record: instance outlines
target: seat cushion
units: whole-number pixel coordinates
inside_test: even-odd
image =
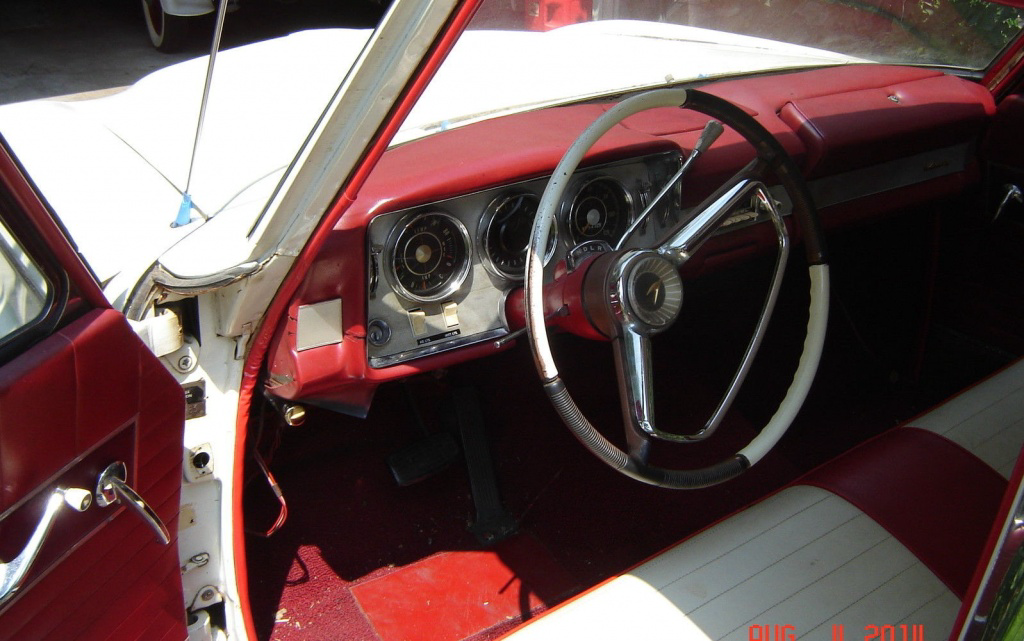
[[[965,595],[1006,488],[1006,480],[962,447],[930,431],[906,427],[887,431],[804,476],[800,483],[818,486],[843,498],[859,508],[906,546],[959,597]]]
[[[1009,477],[1024,441],[1024,360],[1021,360],[952,398],[929,412],[908,422],[909,426],[918,427],[939,434],[960,445],[988,464],[1005,478]]]
[[[506,637],[515,641],[563,640],[568,638],[684,640],[833,639],[833,626],[842,625],[845,638],[862,638],[866,626],[922,625],[924,639],[948,638],[1005,488],[1005,482],[1024,443],[1024,364],[1022,360],[909,423],[918,429],[893,429],[810,473],[799,482],[705,530],[625,574],[608,581]]]
[[[767,637],[759,632],[752,638],[751,626],[790,626],[795,638],[831,638],[831,626],[843,624],[848,638],[862,634],[866,625],[921,624],[928,638],[945,638],[950,630],[961,602],[923,563],[882,527],[855,506],[822,488],[799,485],[786,489],[704,531],[629,572],[607,582],[507,637],[516,641],[532,641],[574,638],[601,639],[743,640]]]

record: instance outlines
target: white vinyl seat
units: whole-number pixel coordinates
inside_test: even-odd
[[[833,625],[843,624],[847,638],[862,638],[864,625],[922,624],[930,640],[947,637],[961,601],[907,549],[870,518],[842,498],[812,486],[793,486],[747,509],[543,617],[509,637],[515,641],[586,639],[594,641],[632,639],[679,641],[774,639],[774,627],[791,626],[792,639],[831,639]],[[750,626],[769,626],[769,635],[751,636]]]
[[[842,626],[845,639],[864,638],[866,626],[920,626],[926,639],[948,638],[962,601],[949,587],[948,576],[941,578],[873,517],[810,479],[811,484],[792,485],[692,537],[643,564],[550,611],[507,637],[511,641],[617,640],[732,641],[835,638],[833,626]],[[1010,473],[1024,438],[1024,362],[1020,362],[909,423],[943,436],[977,455],[1006,478]],[[968,464],[983,469],[979,462],[964,454]],[[990,469],[981,473],[998,480]]]
[[[948,438],[966,449],[988,464],[1005,478],[1009,478],[1024,439],[1024,359],[988,379],[952,398],[919,418],[911,420],[907,425],[928,430]]]

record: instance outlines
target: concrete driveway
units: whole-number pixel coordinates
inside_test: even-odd
[[[129,85],[150,72],[173,63],[209,53],[213,30],[213,18],[199,21],[191,31],[192,39],[185,52],[164,55],[151,48],[145,28],[140,0],[1,0],[0,5],[0,104],[87,92],[103,92]],[[377,0],[241,0],[240,8],[227,15],[222,49],[282,35],[298,30],[326,26],[370,26],[376,24],[383,10]]]

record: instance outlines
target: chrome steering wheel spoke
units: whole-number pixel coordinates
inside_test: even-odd
[[[755,190],[764,188],[758,179],[758,167],[762,165],[756,158],[718,189],[695,209],[693,214],[658,247],[659,253],[681,266],[719,229],[739,207],[750,202]]]
[[[678,443],[701,441],[709,437],[716,431],[735,400],[748,374],[762,342],[777,301],[789,256],[791,244],[785,222],[769,192],[762,183],[737,181],[736,188],[746,183],[743,190],[737,193],[740,202],[745,194],[750,196],[757,211],[766,214],[774,226],[778,248],[772,278],[754,330],[738,366],[724,394],[703,428],[694,434],[682,435],[658,430],[651,418],[649,428],[645,428],[645,432],[658,439]],[[730,205],[719,211],[712,212],[719,225],[727,218],[721,212],[729,212],[737,203],[735,199]],[[723,199],[718,199],[716,205]]]
[[[613,341],[615,361],[629,457],[641,463],[646,463],[649,455],[651,440],[655,430],[654,423],[653,368],[651,344],[649,337],[628,329]]]
[[[635,283],[623,282],[622,290],[614,295],[626,309],[621,314],[620,335],[614,339],[617,374],[630,457],[645,463],[652,439],[676,443],[691,443],[705,440],[716,431],[735,400],[747,376],[764,337],[780,291],[790,250],[790,241],[784,220],[766,186],[750,178],[753,162],[706,201],[695,215],[656,251],[679,266],[714,234],[737,208],[748,207],[770,219],[775,229],[778,249],[772,277],[757,323],[739,364],[725,392],[704,426],[694,434],[680,434],[659,429],[654,418],[654,399],[652,349],[648,335],[667,326],[656,328],[646,326],[647,331],[640,331],[637,326],[644,327],[629,311],[629,301],[640,297],[630,292],[636,289]]]

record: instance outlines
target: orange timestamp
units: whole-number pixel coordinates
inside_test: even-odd
[[[924,628],[923,624],[867,625],[852,631],[848,637],[846,626],[842,624],[833,624],[831,628],[830,637],[825,641],[925,641]],[[792,625],[751,625],[748,629],[748,641],[797,641],[798,637],[796,627]]]

